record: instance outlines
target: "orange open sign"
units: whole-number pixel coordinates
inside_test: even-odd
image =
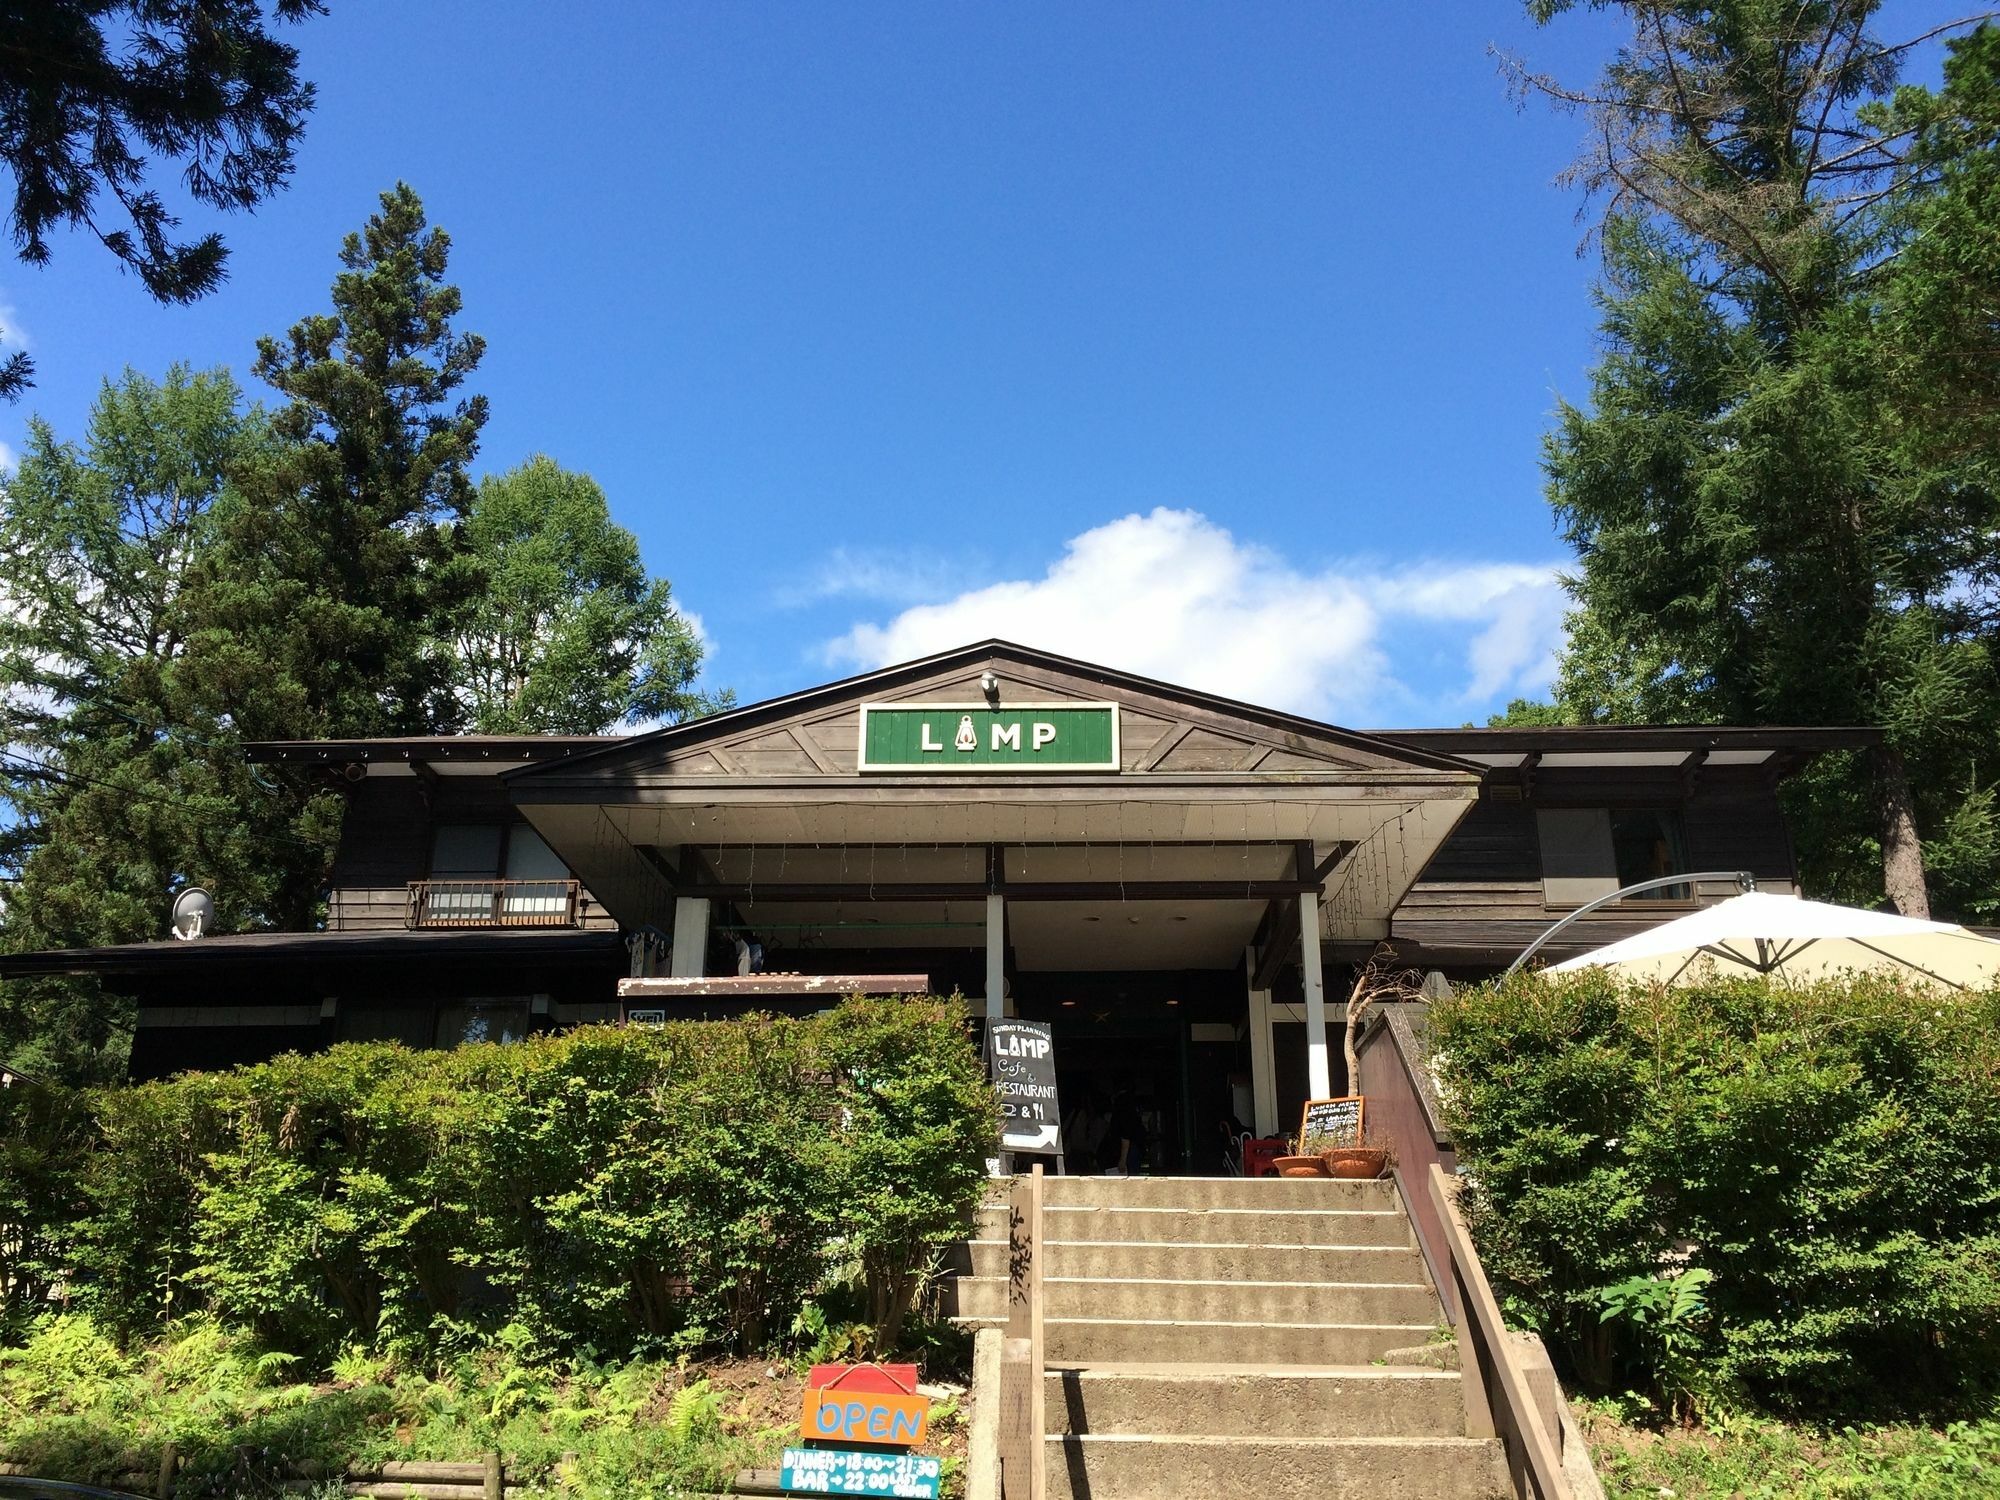
[[[835,1387],[809,1388],[803,1396],[801,1432],[806,1439],[833,1442],[920,1446],[926,1438],[929,1402],[926,1397]]]

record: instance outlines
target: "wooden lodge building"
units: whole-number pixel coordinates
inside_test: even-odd
[[[621,737],[490,737],[256,744],[253,760],[310,765],[348,795],[323,931],[220,936],[0,958],[0,977],[90,973],[139,1004],[131,1071],[141,1078],[362,1038],[444,1046],[620,1017],[617,980],[630,975],[729,976],[748,966],[802,974],[916,973],[984,1011],[1053,1021],[1065,1101],[1124,1092],[1147,1101],[1158,1124],[1155,1165],[1198,1168],[1227,1113],[1266,1134],[1344,1082],[1340,1048],[1325,1039],[1353,966],[1386,941],[1399,962],[1459,979],[1496,973],[1565,912],[1633,881],[1677,873],[1747,870],[1763,890],[1791,890],[1796,871],[1776,789],[1817,752],[1868,745],[1872,730],[1716,727],[1441,729],[1363,734],[993,640],[651,733]],[[1545,953],[1567,957],[1736,890],[1724,881],[1667,888],[1584,917]],[[692,988],[673,1004],[692,1016],[743,1003]]]

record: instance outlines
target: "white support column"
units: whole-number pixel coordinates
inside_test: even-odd
[[[1309,1093],[1312,1098],[1329,1098],[1331,1088],[1323,977],[1321,963],[1318,896],[1314,891],[1306,891],[1299,896],[1299,914],[1301,926],[1301,957],[1305,1003]]]
[[[1008,1013],[1005,997],[1004,963],[1005,959],[1005,898],[997,893],[990,893],[986,899],[985,995],[986,1015],[989,1020],[1003,1019]]]
[[[1268,1138],[1278,1130],[1274,1057],[1274,1042],[1269,990],[1248,989],[1249,1030],[1252,1068],[1253,1128],[1258,1136]],[[1246,975],[1253,976],[1257,965],[1257,952],[1252,948],[1246,951]]]
[[[677,978],[704,978],[711,903],[708,898],[678,897],[676,901],[671,955],[670,976]]]

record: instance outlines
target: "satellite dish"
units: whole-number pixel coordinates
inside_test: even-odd
[[[174,938],[190,940],[202,937],[214,921],[214,903],[210,893],[201,887],[191,886],[182,890],[176,897],[172,907],[171,922]]]

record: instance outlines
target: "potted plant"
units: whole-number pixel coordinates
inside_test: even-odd
[[[1358,1143],[1342,1145],[1326,1137],[1319,1153],[1327,1175],[1334,1178],[1371,1180],[1380,1177],[1387,1169],[1392,1155],[1385,1135],[1373,1130],[1366,1130]]]
[[[1328,1175],[1327,1165],[1320,1145],[1326,1138],[1314,1136],[1303,1139],[1292,1137],[1294,1154],[1274,1158],[1272,1165],[1281,1177],[1323,1178]]]

